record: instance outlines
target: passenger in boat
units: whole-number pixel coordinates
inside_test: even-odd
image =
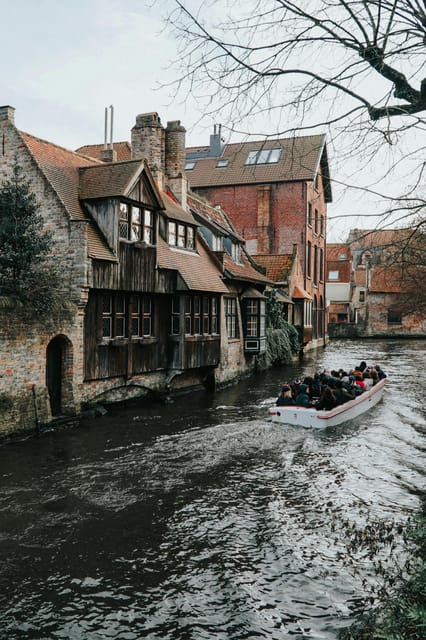
[[[337,406],[336,398],[333,390],[329,386],[325,386],[319,399],[315,404],[315,409],[320,410],[324,409],[325,410],[330,410]]]
[[[368,368],[364,371],[363,376],[363,380],[365,385],[365,389],[367,390],[373,387],[373,379],[371,376],[370,371]]]
[[[355,398],[355,393],[348,390],[343,384],[341,380],[337,380],[335,383],[334,396],[336,400],[336,404],[339,405],[343,404]]]
[[[377,372],[379,379],[380,380],[381,380],[387,377],[387,376],[384,371],[383,371],[379,365],[375,365],[375,369]]]
[[[367,363],[364,361],[362,361],[359,366],[358,368],[362,373],[366,370],[367,366]]]
[[[281,392],[276,402],[276,406],[280,406],[293,405],[295,404],[294,398],[293,400],[291,389],[289,385],[283,385],[281,389]]]
[[[299,406],[302,406],[308,408],[313,407],[313,404],[310,399],[308,393],[308,387],[307,385],[303,383],[299,385],[299,392],[295,400],[295,404]]]

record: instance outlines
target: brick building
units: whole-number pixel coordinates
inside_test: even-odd
[[[421,237],[409,229],[362,230],[354,228],[349,234],[347,243],[327,245],[327,295],[329,299],[329,332],[332,337],[379,336],[424,336],[426,327],[425,302],[422,298],[423,278],[426,274],[423,260],[424,250],[416,243]]]
[[[322,135],[229,144],[222,145],[220,128],[215,128],[208,147],[191,147],[186,149],[186,169],[191,189],[202,195],[214,205],[219,205],[228,212],[236,229],[246,241],[247,250],[253,255],[290,255],[297,244],[303,274],[304,305],[303,320],[303,346],[307,349],[324,344],[326,336],[325,315],[325,262],[327,202],[331,202],[331,192],[327,154],[325,139]]]
[[[254,321],[242,323],[237,348],[234,337],[228,339],[224,297],[235,297],[243,310],[248,301],[260,301],[267,279],[247,263],[234,257],[243,250],[243,241],[230,227],[227,234],[235,239],[229,247],[224,243],[224,253],[232,259],[227,272],[232,273],[232,263],[242,270],[238,291],[229,288],[223,266],[199,231],[199,224],[187,204],[187,185],[183,169],[185,153],[185,129],[176,121],[163,128],[157,114],[142,114],[136,118],[131,143],[105,144],[100,150],[99,158],[71,151],[18,130],[15,124],[13,106],[0,107],[0,182],[10,176],[15,161],[21,166],[39,205],[45,228],[53,233],[53,245],[49,260],[62,273],[62,294],[69,311],[51,317],[17,321],[13,309],[5,301],[0,307],[0,392],[13,399],[13,407],[0,416],[0,430],[29,429],[39,420],[43,423],[78,413],[82,405],[93,400],[112,401],[143,395],[149,390],[165,390],[211,384],[236,377],[254,367],[255,354],[260,352],[264,328],[259,304],[256,331],[257,349],[249,353],[244,342],[254,329]]]

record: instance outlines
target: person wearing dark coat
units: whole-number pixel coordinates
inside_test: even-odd
[[[344,387],[342,381],[338,380],[335,384],[334,396],[335,396],[337,406],[338,405],[344,404],[344,403],[354,399],[355,394],[350,391]]]
[[[320,410],[324,409],[325,410],[330,410],[337,406],[336,398],[333,390],[329,386],[325,386],[320,397],[315,404],[315,409]]]
[[[299,388],[299,392],[295,400],[295,404],[299,406],[301,406],[309,408],[313,407],[313,405],[310,400],[309,396],[307,392],[309,387],[305,384],[300,384]]]
[[[283,385],[281,389],[281,391],[280,395],[277,399],[276,404],[276,406],[281,406],[292,405],[296,404],[292,396],[291,388],[287,385]]]

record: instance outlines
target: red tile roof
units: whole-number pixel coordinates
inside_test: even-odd
[[[272,281],[276,283],[281,282],[285,282],[287,279],[294,261],[294,254],[276,255],[256,255],[258,254],[252,256],[253,260],[262,266],[266,268],[266,276]]]
[[[233,279],[254,282],[265,285],[272,284],[272,280],[253,267],[244,251],[241,252],[241,262],[239,263],[232,260],[231,256],[225,251],[223,260],[224,262],[225,275]]]
[[[347,243],[327,243],[327,261],[336,260],[350,260],[351,258],[350,245]],[[344,259],[339,257],[345,255]]]
[[[117,154],[117,161],[126,161],[131,160],[131,149],[130,144],[126,141],[120,142],[113,143],[113,149]],[[92,158],[99,160],[101,159],[101,153],[104,149],[104,145],[100,144],[84,145],[75,151],[82,155],[90,156]]]
[[[91,258],[107,259],[116,261],[117,259],[107,245],[103,237],[91,218],[82,208],[79,198],[79,171],[81,167],[93,165],[94,160],[85,157],[54,144],[43,140],[24,132],[19,133],[29,152],[62,203],[71,220],[87,221],[89,225],[88,240],[88,253]]]

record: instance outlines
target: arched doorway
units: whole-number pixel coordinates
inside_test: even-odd
[[[67,413],[75,413],[74,406],[72,388],[72,373],[73,357],[72,344],[66,336],[62,335],[58,335],[49,342],[46,352],[46,383],[48,391],[52,416],[56,416]]]

